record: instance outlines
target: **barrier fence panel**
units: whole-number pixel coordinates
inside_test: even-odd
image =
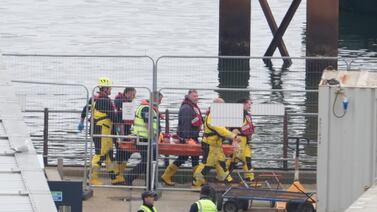
[[[136,85],[152,88],[152,82],[153,60],[147,56],[111,56],[71,55],[38,55],[16,54],[4,54],[2,58],[7,70],[12,73],[13,79],[18,80],[83,84],[88,87],[94,87],[97,83],[98,78],[104,76],[108,77],[113,80],[114,84]],[[86,134],[78,134],[77,128],[80,118],[80,114],[83,107],[86,103],[85,97],[82,91],[69,90],[61,92],[61,96],[67,99],[63,102],[58,103],[62,105],[58,112],[56,108],[49,108],[49,116],[55,118],[60,119],[59,123],[66,129],[57,132],[57,137],[51,131],[49,136],[58,139],[68,137],[75,145],[75,139],[82,140]],[[43,113],[44,107],[39,104],[37,110],[30,111],[29,109],[27,120],[31,127],[43,126]],[[82,165],[80,155],[75,153],[82,151],[82,148],[74,151],[71,159],[63,161],[68,165]],[[43,143],[42,139],[43,131],[41,127],[40,130],[35,130],[31,136],[35,138],[34,143],[39,149]],[[25,84],[19,84],[19,88],[25,93],[27,91],[32,93],[34,89],[33,85]],[[47,89],[40,89],[39,93],[34,94],[36,100],[45,96]],[[123,90],[113,89],[113,97]],[[29,95],[27,96],[21,94],[20,99],[32,99]],[[50,145],[51,149],[57,149],[62,148],[59,146]],[[44,105],[53,104],[47,101]]]
[[[299,145],[304,151],[300,152],[301,169],[316,169],[316,153],[318,97],[317,88],[323,69],[330,66],[342,70],[364,69],[373,70],[373,59],[367,66],[356,59],[302,57],[252,57],[164,56],[157,59],[156,64],[149,56],[97,56],[75,55],[33,55],[7,54],[3,57],[8,70],[13,72],[14,79],[28,81],[58,82],[56,86],[36,85],[20,84],[18,94],[23,103],[27,122],[32,129],[32,138],[37,150],[43,153],[43,142],[49,141],[49,148],[44,151],[49,156],[47,162],[53,165],[57,162],[52,156],[61,157],[60,153],[64,150],[64,165],[83,165],[91,162],[85,159],[85,138],[88,134],[80,133],[77,129],[83,107],[88,101],[84,91],[67,85],[83,84],[88,87],[96,87],[98,77],[106,76],[112,80],[114,84],[123,86],[113,86],[111,98],[122,94],[125,87],[136,86],[137,93],[134,102],[140,103],[142,99],[150,99],[151,93],[149,89],[161,90],[164,96],[158,108],[162,116],[158,115],[161,126],[161,131],[167,133],[165,137],[154,138],[171,142],[178,138],[166,136],[177,132],[178,112],[183,100],[189,89],[197,89],[199,97],[198,105],[203,115],[215,97],[220,96],[228,103],[234,103],[243,98],[251,98],[254,105],[279,104],[284,106],[284,115],[253,114],[253,121],[256,126],[253,138],[253,164],[255,168],[292,168],[293,142],[289,137],[307,138],[308,142]],[[135,154],[126,154],[127,164],[123,177],[131,176],[126,173],[139,163],[141,152],[148,157],[145,172],[139,170],[134,176],[142,175],[139,180],[125,186],[149,188],[155,183],[150,178],[154,176],[159,182],[165,168],[178,158],[168,151],[158,155],[156,176],[151,173],[152,164],[155,160],[152,149],[160,150],[152,145],[139,149],[128,143],[124,147]],[[193,174],[191,159],[174,164],[181,167],[173,179],[179,182],[188,182],[183,187],[190,186]],[[120,170],[117,155],[117,147],[110,147],[115,150],[112,155],[115,168],[101,164],[99,175],[104,182],[103,186],[113,186],[112,177],[108,172]],[[92,138],[98,140],[125,141],[134,140],[135,136],[126,136],[113,131],[107,134],[93,132]],[[154,133],[153,121],[149,123],[147,134],[152,138]],[[129,117],[137,109],[128,105]],[[163,114],[165,110],[169,111],[168,119],[164,121]],[[94,121],[91,125],[87,122],[85,130],[89,130],[89,126],[94,126]],[[88,142],[93,147],[88,150],[95,152],[94,143]],[[148,113],[149,120],[153,120],[154,114]],[[203,129],[200,129],[199,141],[203,136]],[[288,59],[292,60],[292,65],[283,62]],[[197,164],[194,157],[194,168]]]
[[[196,89],[176,88],[161,88],[161,91],[164,95],[163,107],[160,111],[168,111],[168,116],[163,122],[161,131],[163,135],[157,148],[159,157],[158,164],[158,174],[157,179],[161,189],[190,189],[193,177],[198,164],[203,161],[203,153],[200,144],[206,136],[205,124],[199,129],[187,124],[200,124],[195,122],[196,118],[191,110],[187,109],[188,105],[181,107],[182,102],[185,99],[185,104],[189,104],[189,99],[184,98],[188,96],[188,91],[196,90],[199,97],[198,107],[204,118],[208,112],[210,106],[214,100],[219,95],[218,92],[245,92],[249,93],[253,103],[251,107],[252,121],[255,127],[250,144],[253,153],[251,158],[253,167],[257,169],[282,169],[284,162],[287,162],[288,168],[292,169],[294,167],[293,158],[295,147],[295,140],[288,138],[297,134],[289,134],[288,129],[294,126],[295,122],[285,123],[285,116],[290,119],[295,119],[302,117],[316,116],[316,114],[293,113],[287,114],[285,109],[287,105],[276,103],[271,103],[259,102],[257,98],[268,90],[248,89],[208,89],[200,88]],[[301,167],[308,169],[315,167],[315,156],[306,156],[304,152],[301,152]],[[315,90],[301,91],[299,90],[280,90],[286,94],[306,92],[318,92]],[[208,181],[216,181],[216,171],[211,171],[206,178]],[[299,147],[313,148],[316,144],[312,142],[310,143],[302,143]],[[225,146],[224,152],[228,153],[233,150],[231,146]],[[232,109],[225,111],[219,111],[224,114],[228,114],[234,110]],[[232,157],[227,153],[227,167]],[[231,139],[228,139],[227,143],[232,144]],[[174,187],[170,187],[173,183],[177,183]],[[182,123],[186,121],[186,126]],[[202,97],[205,95],[208,99]],[[230,127],[231,130],[236,127]],[[196,157],[188,157],[192,155]]]
[[[34,81],[68,83],[72,84],[76,83],[83,84],[88,87],[92,87],[97,86],[98,78],[103,77],[107,77],[111,79],[113,84],[144,87],[144,91],[139,89],[135,101],[140,101],[140,98],[149,98],[149,92],[145,88],[152,89],[153,81],[154,60],[147,56],[135,56],[99,55],[95,56],[87,55],[37,55],[15,54],[5,54],[3,58],[8,71],[12,72],[13,79]],[[32,138],[37,150],[42,152],[43,140],[43,135],[48,136],[50,145],[48,147],[49,165],[56,165],[56,156],[63,156],[65,166],[69,165],[82,166],[86,162],[90,165],[90,158],[85,156],[85,147],[81,145],[83,140],[87,134],[78,130],[78,126],[83,108],[88,101],[83,91],[53,86],[42,88],[27,84],[20,84],[18,85],[20,99],[27,103],[25,108],[27,118],[26,120],[32,129]],[[111,98],[115,98],[119,94],[123,93],[125,86],[113,88]],[[133,161],[137,162],[137,160],[131,159],[131,163],[129,167],[133,166]],[[44,125],[48,126],[48,130],[43,130]],[[84,129],[89,129],[89,124],[86,124]],[[134,154],[131,158],[137,158],[137,154]],[[44,114],[48,114],[48,118],[45,118]],[[90,145],[94,142],[87,142]],[[48,107],[48,111],[43,109]],[[107,184],[111,185],[110,180]],[[32,107],[28,106],[32,103]],[[143,183],[142,187],[146,187]]]
[[[89,93],[84,85],[78,84],[50,83],[44,82],[22,81],[14,80],[17,95],[25,115],[25,120],[31,131],[31,137],[38,153],[43,154],[45,159],[47,159],[45,165],[56,165],[58,157],[64,159],[64,164],[69,165],[84,165],[85,160],[85,134],[81,135],[77,130],[77,121],[78,111],[73,108],[68,107],[69,102],[74,101],[67,93],[78,93],[77,97],[84,99],[83,104],[89,97]],[[30,85],[33,89],[28,89],[30,88],[24,84]]]
[[[71,107],[73,102],[77,104],[85,104],[89,98],[89,91],[85,86],[80,84],[54,83],[31,81],[27,81],[13,80],[20,103],[24,113],[26,123],[29,127],[32,140],[37,152],[43,155],[45,165],[57,165],[58,159],[62,159],[64,165],[75,165],[86,166],[88,161],[87,148],[88,143],[87,130],[85,128],[86,133],[81,134],[77,129],[77,110]],[[77,99],[72,99],[69,93],[76,93]],[[83,172],[84,186],[86,183],[86,172]],[[85,100],[82,102],[78,100],[83,99]]]
[[[51,55],[17,54],[3,54],[4,63],[9,71],[13,73],[13,78],[19,80],[27,80],[69,83],[77,83],[86,85],[88,87],[93,87],[97,85],[97,81],[99,77],[106,76],[113,80],[113,84],[129,85],[129,84],[152,88],[152,83],[153,59],[147,56],[133,56],[111,55]]]
[[[116,187],[139,188],[145,188],[149,186],[150,178],[150,173],[151,143],[149,134],[154,126],[150,126],[148,120],[155,120],[155,116],[149,117],[150,113],[151,91],[146,87],[111,85],[111,89],[127,89],[134,93],[129,96],[119,96],[114,99],[108,97],[108,92],[111,91],[107,85],[103,85],[92,90],[91,103],[88,109],[90,114],[90,136],[92,140],[89,150],[91,159],[89,171],[90,171],[90,185],[98,187]]]
[[[254,104],[272,104],[279,103],[284,105],[287,113],[287,136],[308,138],[309,142],[299,146],[305,150],[301,152],[301,168],[308,169],[315,169],[317,130],[317,88],[323,69],[330,65],[346,71],[349,65],[344,59],[334,58],[290,58],[293,64],[289,67],[284,65],[283,58],[239,57],[228,57],[162,56],[157,61],[157,88],[162,89],[165,97],[160,109],[162,111],[168,109],[177,113],[170,113],[170,132],[175,133],[178,122],[177,112],[187,91],[191,88],[199,89],[199,107],[205,111],[215,96],[223,97],[226,102],[233,103],[240,99],[251,97]],[[293,140],[288,141],[293,143],[285,146],[288,148],[287,158],[282,158],[283,140],[288,140],[283,134],[284,118],[273,116],[254,116],[253,119],[257,127],[253,137],[254,147],[253,163],[256,168],[271,168],[276,169],[285,167],[283,161],[287,161],[288,168],[293,168],[293,150],[288,149],[294,147]],[[161,166],[165,166],[168,162],[161,160],[159,166],[161,176]],[[225,90],[229,88],[248,89],[243,91]],[[181,166],[191,167],[190,161]],[[270,63],[263,63],[268,59]],[[209,88],[223,88],[224,90]],[[190,169],[189,175],[193,173]]]

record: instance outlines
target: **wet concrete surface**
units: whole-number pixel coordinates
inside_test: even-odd
[[[132,212],[137,211],[142,202],[140,196],[143,190],[137,189],[109,188],[94,188],[94,193],[93,197],[83,202],[83,212],[99,212],[103,211],[120,212]],[[159,212],[162,211],[189,211],[191,204],[198,200],[199,196],[199,192],[195,191],[162,191],[160,199],[157,201],[155,205]],[[270,208],[270,202],[258,202],[254,201],[251,208],[247,211],[262,211],[266,212],[273,211],[279,211],[274,208]],[[316,187],[313,185],[305,185],[306,191],[313,191]],[[283,185],[284,188],[286,188],[290,185]]]

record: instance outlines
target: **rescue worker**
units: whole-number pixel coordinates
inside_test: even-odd
[[[153,105],[146,99],[141,102],[140,106],[136,109],[134,123],[132,133],[133,134],[139,137],[139,142],[146,144],[144,145],[136,145],[136,147],[140,152],[141,157],[141,161],[126,175],[125,180],[125,185],[132,185],[133,180],[137,178],[141,173],[146,173],[147,162],[148,154],[147,156],[148,150],[148,145],[147,143],[150,137],[152,148],[152,155],[155,160],[156,155],[153,155],[156,144],[155,135],[158,135],[159,131],[160,131],[158,107],[161,103],[163,96],[160,92],[154,92],[152,95],[153,101]],[[153,116],[152,125],[154,135],[151,139],[148,131],[149,117],[149,108],[152,107],[152,118]]]
[[[155,208],[154,205],[154,201],[157,201],[157,193],[156,193],[152,191],[144,191],[141,196],[143,201],[143,204],[142,204],[137,212],[157,212],[156,206]]]
[[[197,90],[191,89],[193,90],[189,90],[182,103],[178,115],[178,125],[177,134],[180,138],[180,143],[186,144],[189,140],[193,140],[197,143],[199,143],[198,139],[200,130],[203,123],[202,115],[200,110],[197,105],[199,97]],[[171,186],[175,185],[171,178],[176,172],[179,167],[188,160],[189,156],[179,156],[174,162],[167,167],[164,173],[161,177],[162,181],[167,185]],[[199,163],[199,156],[191,156],[193,171],[194,172],[196,167]]]
[[[218,211],[217,208],[215,204],[211,199],[211,188],[209,185],[205,185],[201,187],[200,195],[200,199],[191,205],[190,210],[189,212],[216,212]]]
[[[210,109],[209,109],[204,120],[204,129],[202,145],[203,155],[202,163],[200,163],[198,167],[194,173],[193,187],[196,188],[202,186],[205,182],[204,176],[208,173],[211,168],[216,168],[217,176],[217,180],[222,181],[227,180],[229,183],[232,179],[226,166],[226,160],[225,155],[223,151],[222,144],[225,138],[231,139],[236,142],[239,142],[239,139],[237,135],[226,128],[221,126],[215,126],[211,125],[211,118]],[[220,98],[216,98],[213,103],[224,103],[224,100]]]
[[[132,152],[128,152],[127,150],[120,148],[119,142],[124,139],[114,139],[114,141],[116,149],[115,159],[116,163],[116,179],[118,179],[118,181],[113,183],[119,184],[123,184],[124,182],[124,177],[123,175],[126,168],[128,159],[132,156]],[[132,87],[126,87],[123,92],[119,92],[118,94],[115,98],[114,103],[117,110],[117,111],[122,112],[122,107],[124,102],[131,102],[135,99],[136,95],[136,89]],[[115,125],[113,134],[120,135],[130,135],[131,133],[131,129],[133,122],[133,120],[123,120],[119,123],[114,123]]]
[[[95,135],[111,135],[113,123],[119,122],[121,119],[121,115],[116,111],[111,99],[110,100],[112,82],[109,78],[105,77],[101,77],[98,81],[99,91],[92,101],[93,133]],[[117,180],[115,177],[113,165],[112,163],[113,159],[113,151],[112,138],[106,137],[95,137],[94,135],[93,139],[95,148],[95,153],[92,159],[91,164],[92,170],[92,174],[90,182],[93,185],[99,185],[103,183],[99,179],[99,170],[103,161],[104,163],[105,161],[106,169],[110,174],[112,182]]]
[[[118,111],[122,111],[122,106],[123,102],[131,102],[135,99],[136,95],[136,89],[133,87],[126,87],[123,92],[119,92],[115,98],[114,103],[117,110]],[[127,135],[131,134],[131,127],[133,123],[133,120],[123,120],[120,126],[120,134],[123,135]]]
[[[252,182],[254,179],[254,175],[251,162],[252,151],[250,147],[252,134],[254,133],[255,127],[252,121],[252,118],[250,112],[252,104],[252,101],[249,99],[242,99],[237,102],[243,104],[243,125],[242,127],[233,129],[232,131],[237,134],[240,139],[239,146],[240,151],[239,152],[237,156],[237,154],[233,154],[232,161],[230,165],[232,166],[235,165],[236,161],[242,161],[243,165],[242,168],[245,174],[245,181]]]

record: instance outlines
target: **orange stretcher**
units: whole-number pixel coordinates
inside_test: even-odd
[[[166,155],[189,156],[199,156],[203,154],[201,148],[201,144],[196,143],[194,142],[190,142],[186,144],[179,143],[179,138],[178,140],[176,136],[172,136],[173,139],[167,138],[169,136],[163,135],[162,135],[159,140],[158,147],[159,154]],[[119,144],[120,148],[126,151],[131,152],[138,152],[135,141],[124,141]],[[227,157],[234,153],[233,152],[234,148],[232,145],[226,144],[222,145],[224,153]]]
[[[175,144],[167,143],[159,143],[158,146],[159,150],[159,154],[170,155],[189,156],[199,156],[203,154],[201,148],[201,144],[179,144],[173,143]],[[232,154],[233,152],[233,145],[223,144],[223,148],[224,154],[228,156]]]
[[[126,141],[119,143],[119,145],[120,149],[130,152],[138,152],[137,148],[136,147],[135,141]]]

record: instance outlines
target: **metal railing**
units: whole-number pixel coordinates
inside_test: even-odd
[[[43,114],[42,119],[43,117],[43,123],[41,131],[42,131],[42,135],[31,135],[33,143],[37,147],[36,149],[39,154],[42,154],[45,167],[46,166],[53,166],[57,165],[57,159],[61,158],[64,162],[65,166],[83,166],[85,158],[88,163],[89,159],[85,156],[79,155],[74,155],[64,154],[52,151],[49,149],[54,149],[54,145],[59,145],[59,143],[63,143],[67,146],[74,146],[75,144],[82,143],[86,142],[85,133],[83,134],[77,132],[77,136],[73,138],[68,138],[52,132],[49,132],[56,130],[54,125],[49,123],[51,114],[73,114],[78,117],[81,111],[77,110],[52,110],[48,108],[44,108],[43,110],[23,110],[22,112],[26,114]],[[71,160],[69,161],[65,159],[79,159],[77,160]],[[33,116],[39,116],[37,115],[30,115]],[[62,116],[58,118],[63,118]],[[65,132],[68,133],[69,131]]]
[[[48,122],[50,114],[57,113],[70,113],[75,114],[78,118],[81,111],[75,110],[51,110],[46,108],[43,110],[25,110],[22,112],[31,114],[38,113],[43,113],[43,128],[41,129],[43,132],[42,136],[32,136],[32,140],[34,144],[38,142],[43,142],[42,149],[39,144],[37,150],[43,157],[45,166],[54,166],[58,164],[56,162],[58,158],[67,159],[78,159],[83,160],[86,156],[74,155],[60,154],[49,151],[49,149],[53,147],[55,142],[64,142],[69,145],[70,143],[74,144],[80,142],[85,142],[85,137],[80,137],[76,139],[58,138],[51,138],[48,136],[55,136],[51,133],[49,133],[48,128],[52,128],[50,127]],[[174,129],[170,129],[171,122],[170,124],[169,118],[170,114],[178,114],[178,111],[172,111],[168,109],[164,112],[160,112],[166,116],[165,126],[162,128],[165,133],[169,133],[169,132]],[[258,161],[292,161],[295,159],[289,158],[253,158],[253,160]],[[287,117],[300,116],[309,116],[314,117],[318,115],[315,113],[299,113],[295,114],[291,113],[287,113]],[[67,162],[67,161],[63,163],[67,166],[83,166],[82,162],[76,160],[71,163]],[[254,148],[258,148],[258,144],[259,146],[267,143],[263,141],[253,141]],[[109,136],[103,135],[103,137],[124,138],[135,138],[137,137],[123,136]],[[267,144],[270,145],[282,144],[282,141],[275,142],[271,141]],[[311,159],[300,159],[301,162],[316,162]],[[290,148],[286,145],[282,149],[282,151],[287,153]],[[315,145],[316,143],[312,141],[307,141],[306,144],[309,145]],[[289,146],[295,144],[288,141],[288,142]],[[93,136],[99,136],[98,134]]]

